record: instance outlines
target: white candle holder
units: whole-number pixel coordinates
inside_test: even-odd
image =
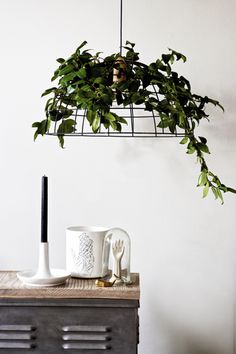
[[[17,273],[18,278],[26,285],[32,286],[43,287],[48,287],[60,285],[65,283],[65,281],[69,278],[71,274],[67,271],[62,269],[50,269],[49,262],[49,246],[48,242],[41,242],[39,246],[39,252],[38,267],[36,271],[32,270],[28,270]]]

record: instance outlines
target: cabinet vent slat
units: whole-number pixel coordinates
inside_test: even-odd
[[[62,327],[62,331],[67,332],[109,332],[112,330],[107,326],[96,326],[90,325],[92,326],[86,325],[67,325],[69,326],[64,326]]]
[[[5,333],[3,332],[1,333],[0,331],[0,340],[28,340],[35,339],[35,336],[30,333],[15,333],[9,332]]]
[[[111,349],[111,346],[106,344],[90,343],[66,343],[62,345],[63,349],[68,350],[72,349],[83,350],[107,350]]]
[[[0,331],[34,331],[36,328],[34,326],[30,325],[0,325]]]
[[[1,341],[0,342],[0,349],[30,349],[35,348],[35,345],[33,343],[21,342],[11,342],[5,341],[7,342]]]
[[[91,334],[87,333],[85,334],[67,334],[62,336],[63,341],[64,340],[79,341],[106,341],[111,340],[111,337],[107,336],[109,335],[97,334]]]

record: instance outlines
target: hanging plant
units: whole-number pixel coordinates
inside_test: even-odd
[[[214,196],[223,203],[223,193],[228,192],[236,193],[235,189],[225,186],[215,174],[208,169],[204,155],[210,153],[206,137],[196,136],[195,130],[201,121],[209,118],[204,109],[209,104],[223,108],[218,101],[206,96],[202,96],[192,93],[189,81],[184,77],[172,70],[172,64],[176,61],[186,61],[186,57],[182,54],[170,49],[168,54],[162,54],[161,58],[148,65],[139,61],[139,54],[134,49],[135,44],[128,41],[124,47],[127,53],[121,57],[120,53],[112,54],[102,59],[99,52],[94,55],[88,50],[82,50],[87,43],[85,40],[67,60],[60,58],[56,60],[60,65],[54,73],[52,81],[59,80],[57,86],[47,89],[41,96],[52,95],[47,101],[45,106],[46,118],[40,122],[32,123],[35,129],[34,139],[49,132],[51,124],[56,122],[56,131],[61,147],[64,147],[64,135],[73,133],[76,129],[76,121],[73,113],[75,108],[85,110],[87,119],[94,133],[98,132],[101,126],[121,132],[123,125],[127,124],[126,119],[110,110],[114,104],[123,107],[130,105],[142,105],[146,111],[156,111],[159,117],[158,127],[168,129],[173,135],[178,127],[185,135],[179,144],[186,144],[188,154],[196,154],[200,167],[200,174],[197,185],[203,187],[203,197],[207,196],[210,189]]]

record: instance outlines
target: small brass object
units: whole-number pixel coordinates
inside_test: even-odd
[[[113,285],[113,283],[109,281],[107,281],[100,279],[99,281],[98,278],[95,282],[96,286],[101,287],[112,287]]]
[[[97,279],[95,282],[96,286],[101,287],[112,287],[118,279],[119,278],[115,275],[114,275],[109,279],[111,280]]]

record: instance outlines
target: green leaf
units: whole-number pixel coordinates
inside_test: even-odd
[[[192,146],[192,147],[187,150],[187,154],[193,154],[196,150],[196,148]]]
[[[97,77],[94,81],[94,83],[99,84],[105,83],[104,82],[104,78],[100,77]],[[92,74],[93,74],[93,73],[92,72]]]
[[[127,90],[129,85],[127,81],[124,81],[116,84],[116,88],[121,91],[123,91]]]
[[[66,90],[67,90],[67,94],[69,95],[74,92],[75,92],[76,88],[71,85],[69,85]]]
[[[135,45],[135,43],[133,43],[127,40],[126,43],[126,45],[130,45],[133,49]]]
[[[207,174],[205,171],[202,171],[199,176],[198,182],[198,186],[202,186],[207,184],[205,183],[208,183]]]
[[[224,112],[224,107],[218,102],[220,101],[214,100],[206,96],[203,98],[205,103],[210,103],[216,106],[219,106]]]
[[[97,114],[96,114],[94,119],[92,123],[92,129],[94,133],[97,133],[99,129],[101,121],[101,119],[99,115]]]
[[[63,117],[62,111],[61,113],[59,110],[53,109],[54,110],[49,110],[49,116],[51,120],[56,122],[57,121],[61,120]]]
[[[36,131],[35,130],[34,137],[34,142],[36,140],[38,136],[38,132]]]
[[[209,189],[209,183],[207,183],[204,188],[203,191],[203,198],[204,198],[208,195]]]
[[[60,79],[60,84],[65,85],[65,86],[69,84],[68,83],[74,79],[77,75],[75,72],[72,72],[68,74],[64,76],[64,77]]]
[[[116,123],[116,130],[120,132],[121,132],[122,128],[122,127],[120,123]]]
[[[186,116],[184,112],[182,111],[181,111],[178,113],[179,127],[184,128],[185,126],[186,120]]]
[[[174,134],[176,131],[176,122],[173,120],[171,120],[169,124],[169,128],[170,132]]]
[[[167,70],[167,66],[163,64],[161,60],[159,59],[157,59],[156,62],[149,65],[149,71],[154,77],[157,71],[158,70],[160,70],[166,72]],[[161,78],[160,74],[159,77],[160,78]],[[155,66],[156,63],[156,67]],[[163,81],[162,79],[161,81]]]
[[[169,125],[171,121],[172,120],[167,119],[163,120],[165,119],[161,120],[158,124],[157,127],[162,128],[167,128]]]
[[[111,122],[115,122],[117,118],[116,117],[113,113],[110,112],[105,114],[105,118],[111,123]]]
[[[78,78],[85,79],[87,75],[86,70],[86,69],[82,67],[78,72],[77,75],[80,77]]]
[[[86,115],[88,120],[90,124],[91,126],[92,124],[92,123],[96,115],[96,112],[91,110],[88,110]]]
[[[45,112],[48,112],[48,110],[53,108],[54,98],[52,98],[52,97],[48,99],[45,106]]]
[[[223,204],[224,203],[223,196],[220,189],[218,188],[216,188],[217,193],[220,200],[221,200],[221,204]]]
[[[200,141],[205,145],[207,143],[207,139],[205,137],[199,136]]]
[[[32,127],[37,128],[34,134],[34,139],[35,141],[38,136],[38,135],[42,135],[42,136],[48,132],[50,128],[51,121],[50,119],[46,119],[40,122],[34,122],[32,125]]]
[[[128,124],[127,120],[122,117],[117,117],[118,122],[122,123],[127,125]]]
[[[65,59],[61,58],[56,59],[56,61],[60,63],[61,63],[61,64],[65,62]]]
[[[74,119],[66,119],[62,121],[58,128],[57,133],[57,134],[61,135],[59,134],[69,134],[74,132],[75,130],[75,125],[76,123]]]
[[[40,123],[41,122],[34,122],[32,125],[33,128],[39,127]]]
[[[87,43],[87,41],[83,41],[80,45],[76,50],[77,55],[79,52],[80,54],[80,49],[84,47]]]
[[[187,59],[186,56],[185,56],[182,54],[176,51],[169,48],[167,48],[171,51],[172,55],[175,55],[177,60],[178,60],[182,59],[184,63],[185,62],[186,62]]]
[[[187,146],[187,154],[192,154],[196,151],[196,147],[194,145],[192,141],[191,140]]]
[[[71,117],[72,113],[73,115],[73,110],[67,108],[61,107],[60,112],[61,113],[63,118],[67,118]]]
[[[116,90],[116,100],[118,105],[122,104],[123,102],[123,97],[120,91],[118,90]]]
[[[208,146],[202,143],[198,143],[197,145],[198,147],[202,152],[210,154],[210,152]]]
[[[188,141],[189,137],[187,136],[185,136],[180,142],[180,144],[186,144]]]
[[[148,101],[146,101],[145,104],[145,110],[147,111],[151,111],[149,112],[153,111],[153,105]]]
[[[160,114],[161,121],[158,123],[157,127],[164,128],[170,127],[169,126],[172,122],[173,121],[172,118],[171,119],[168,115],[161,113]]]
[[[134,62],[135,60],[136,62],[139,58],[138,54],[140,54],[135,52],[134,53],[133,48],[131,51],[131,49],[127,51],[126,55],[126,59]]]
[[[58,135],[58,137],[61,148],[64,148],[64,135]]]
[[[110,124],[113,130],[117,130],[117,123],[113,121],[111,121]]]
[[[166,65],[170,60],[171,58],[171,55],[169,54],[162,54],[162,59]]]
[[[102,99],[106,104],[111,106],[112,104],[112,97],[110,95],[106,94],[102,94],[101,97]]]
[[[52,92],[54,92],[58,89],[55,87],[51,87],[53,88],[50,88],[46,90],[42,93],[41,97],[45,96],[51,93]]]
[[[132,102],[138,105],[143,103],[145,100],[139,93],[134,93],[133,95],[132,93],[131,100]]]
[[[219,199],[218,198],[217,188],[213,186],[212,185],[211,189],[215,197],[215,199]]]
[[[132,80],[129,85],[129,91],[132,92],[137,92],[140,86],[140,80]]]
[[[59,76],[62,76],[67,74],[71,72],[73,72],[74,68],[74,66],[69,64],[70,65],[67,65],[63,68],[60,70],[59,68]]]

